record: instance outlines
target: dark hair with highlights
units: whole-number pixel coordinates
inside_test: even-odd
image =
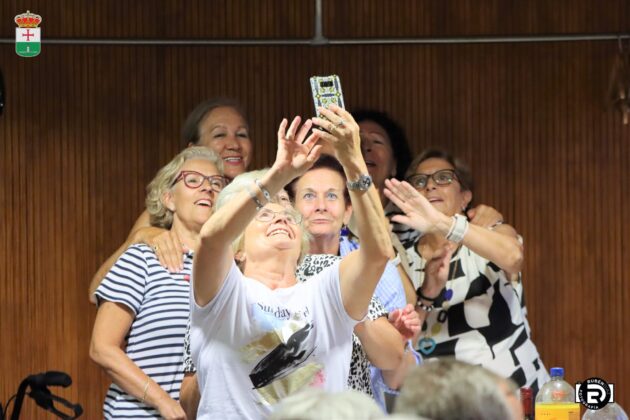
[[[396,172],[395,177],[402,180],[411,161],[412,153],[408,144],[406,136],[402,127],[387,114],[383,112],[369,109],[357,109],[351,113],[357,123],[365,121],[371,121],[382,127],[388,135],[391,145],[396,166]]]
[[[182,139],[185,147],[189,145],[197,145],[200,139],[200,126],[208,114],[217,108],[224,107],[228,107],[233,109],[241,115],[248,126],[249,124],[246,114],[241,105],[235,100],[230,98],[216,97],[200,103],[196,107],[187,117],[182,129]]]
[[[406,179],[415,174],[417,167],[423,162],[429,159],[434,158],[445,160],[453,167],[456,175],[461,186],[461,190],[473,192],[474,184],[471,172],[467,164],[462,160],[453,156],[452,154],[442,149],[434,148],[426,149],[414,158],[407,171],[404,178]]]

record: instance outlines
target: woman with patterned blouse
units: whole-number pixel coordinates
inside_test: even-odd
[[[513,227],[503,223],[487,228],[470,224],[465,215],[473,197],[471,176],[466,167],[447,153],[437,150],[429,150],[418,156],[410,165],[405,182],[387,180],[385,195],[405,213],[393,217],[393,221],[401,223],[423,233],[407,251],[411,266],[412,280],[418,296],[417,309],[424,322],[423,334],[415,346],[426,358],[449,356],[474,364],[479,364],[504,377],[513,379],[519,386],[530,386],[536,391],[549,377],[531,338],[529,325],[526,317],[520,273],[523,260],[522,240]]]

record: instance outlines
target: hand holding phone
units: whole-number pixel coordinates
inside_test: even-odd
[[[314,76],[310,78],[311,89],[316,113],[317,116],[321,118],[326,118],[317,110],[319,106],[327,109],[330,104],[335,104],[345,109],[341,86],[339,77],[336,75],[330,75],[328,76]]]

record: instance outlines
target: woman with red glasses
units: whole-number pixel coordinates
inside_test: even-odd
[[[214,151],[220,157],[224,170],[224,174],[229,180],[246,171],[252,159],[252,144],[249,133],[249,124],[242,108],[235,100],[227,98],[215,98],[200,103],[188,116],[183,126],[182,133],[183,145],[187,147],[196,146],[202,146]],[[151,224],[148,210],[144,211],[139,217],[130,231],[127,240],[105,261],[94,275],[89,288],[89,298],[92,303],[96,303],[94,299],[94,292],[112,265],[118,258],[132,243],[145,243],[153,247],[158,257],[160,263],[172,272],[177,272],[183,269],[183,257],[187,250],[182,241],[175,232],[162,229]]]
[[[520,387],[527,386],[536,390],[550,378],[531,339],[530,328],[526,317],[520,273],[523,261],[522,240],[513,227],[501,222],[488,228],[470,224],[465,214],[473,198],[473,183],[471,174],[465,165],[444,151],[428,150],[417,157],[409,167],[405,182],[394,180],[386,181],[385,195],[405,213],[392,219],[420,232],[421,236],[406,250],[411,266],[412,280],[417,296],[417,311],[424,322],[423,333],[415,346],[426,358],[451,357],[473,364],[479,364],[504,377],[513,379]]]
[[[193,254],[200,244],[199,232],[212,213],[215,199],[227,182],[222,172],[223,164],[216,153],[204,147],[192,147],[186,149],[159,171],[148,187],[146,203],[152,225],[176,233],[189,250],[184,256],[183,269],[175,274],[160,265],[154,248],[144,244],[131,245],[116,261],[96,290],[95,297],[99,303],[90,348],[90,357],[107,372],[113,382],[107,393],[103,409],[105,418],[155,418],[178,419],[186,418],[178,401],[181,383],[184,375],[182,361],[185,331],[189,314],[190,278]]]

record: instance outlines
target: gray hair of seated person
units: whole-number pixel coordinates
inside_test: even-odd
[[[151,226],[170,229],[173,221],[173,212],[166,207],[162,201],[165,193],[173,188],[173,184],[180,172],[181,168],[186,161],[191,160],[205,160],[213,163],[216,167],[220,174],[223,174],[223,161],[215,152],[205,147],[196,146],[187,148],[174,157],[171,161],[159,170],[156,175],[147,187],[147,195],[145,201],[147,212],[149,213]]]
[[[338,393],[330,393],[318,388],[308,388],[284,399],[269,417],[268,420],[303,420],[336,419],[340,420],[349,419],[382,419],[386,417],[374,400],[365,394],[354,390],[349,390]]]
[[[219,195],[216,202],[215,211],[226,205],[234,199],[241,192],[250,190],[256,193],[258,188],[255,184],[255,179],[261,179],[267,172],[269,168],[251,171],[239,175],[233,179],[231,183],[224,188]],[[301,241],[301,252],[297,264],[299,265],[309,250],[309,245],[311,237],[302,220],[300,226],[302,234]],[[232,248],[235,255],[244,249],[245,239],[244,230],[232,243]],[[299,214],[292,206],[289,211]],[[274,197],[271,202],[276,202]]]
[[[413,414],[436,420],[503,420],[513,418],[504,391],[500,388],[500,383],[507,380],[482,367],[472,365],[449,358],[427,362],[411,370],[406,378],[400,394],[396,401],[394,412]],[[515,388],[514,383],[508,382],[511,386]]]

